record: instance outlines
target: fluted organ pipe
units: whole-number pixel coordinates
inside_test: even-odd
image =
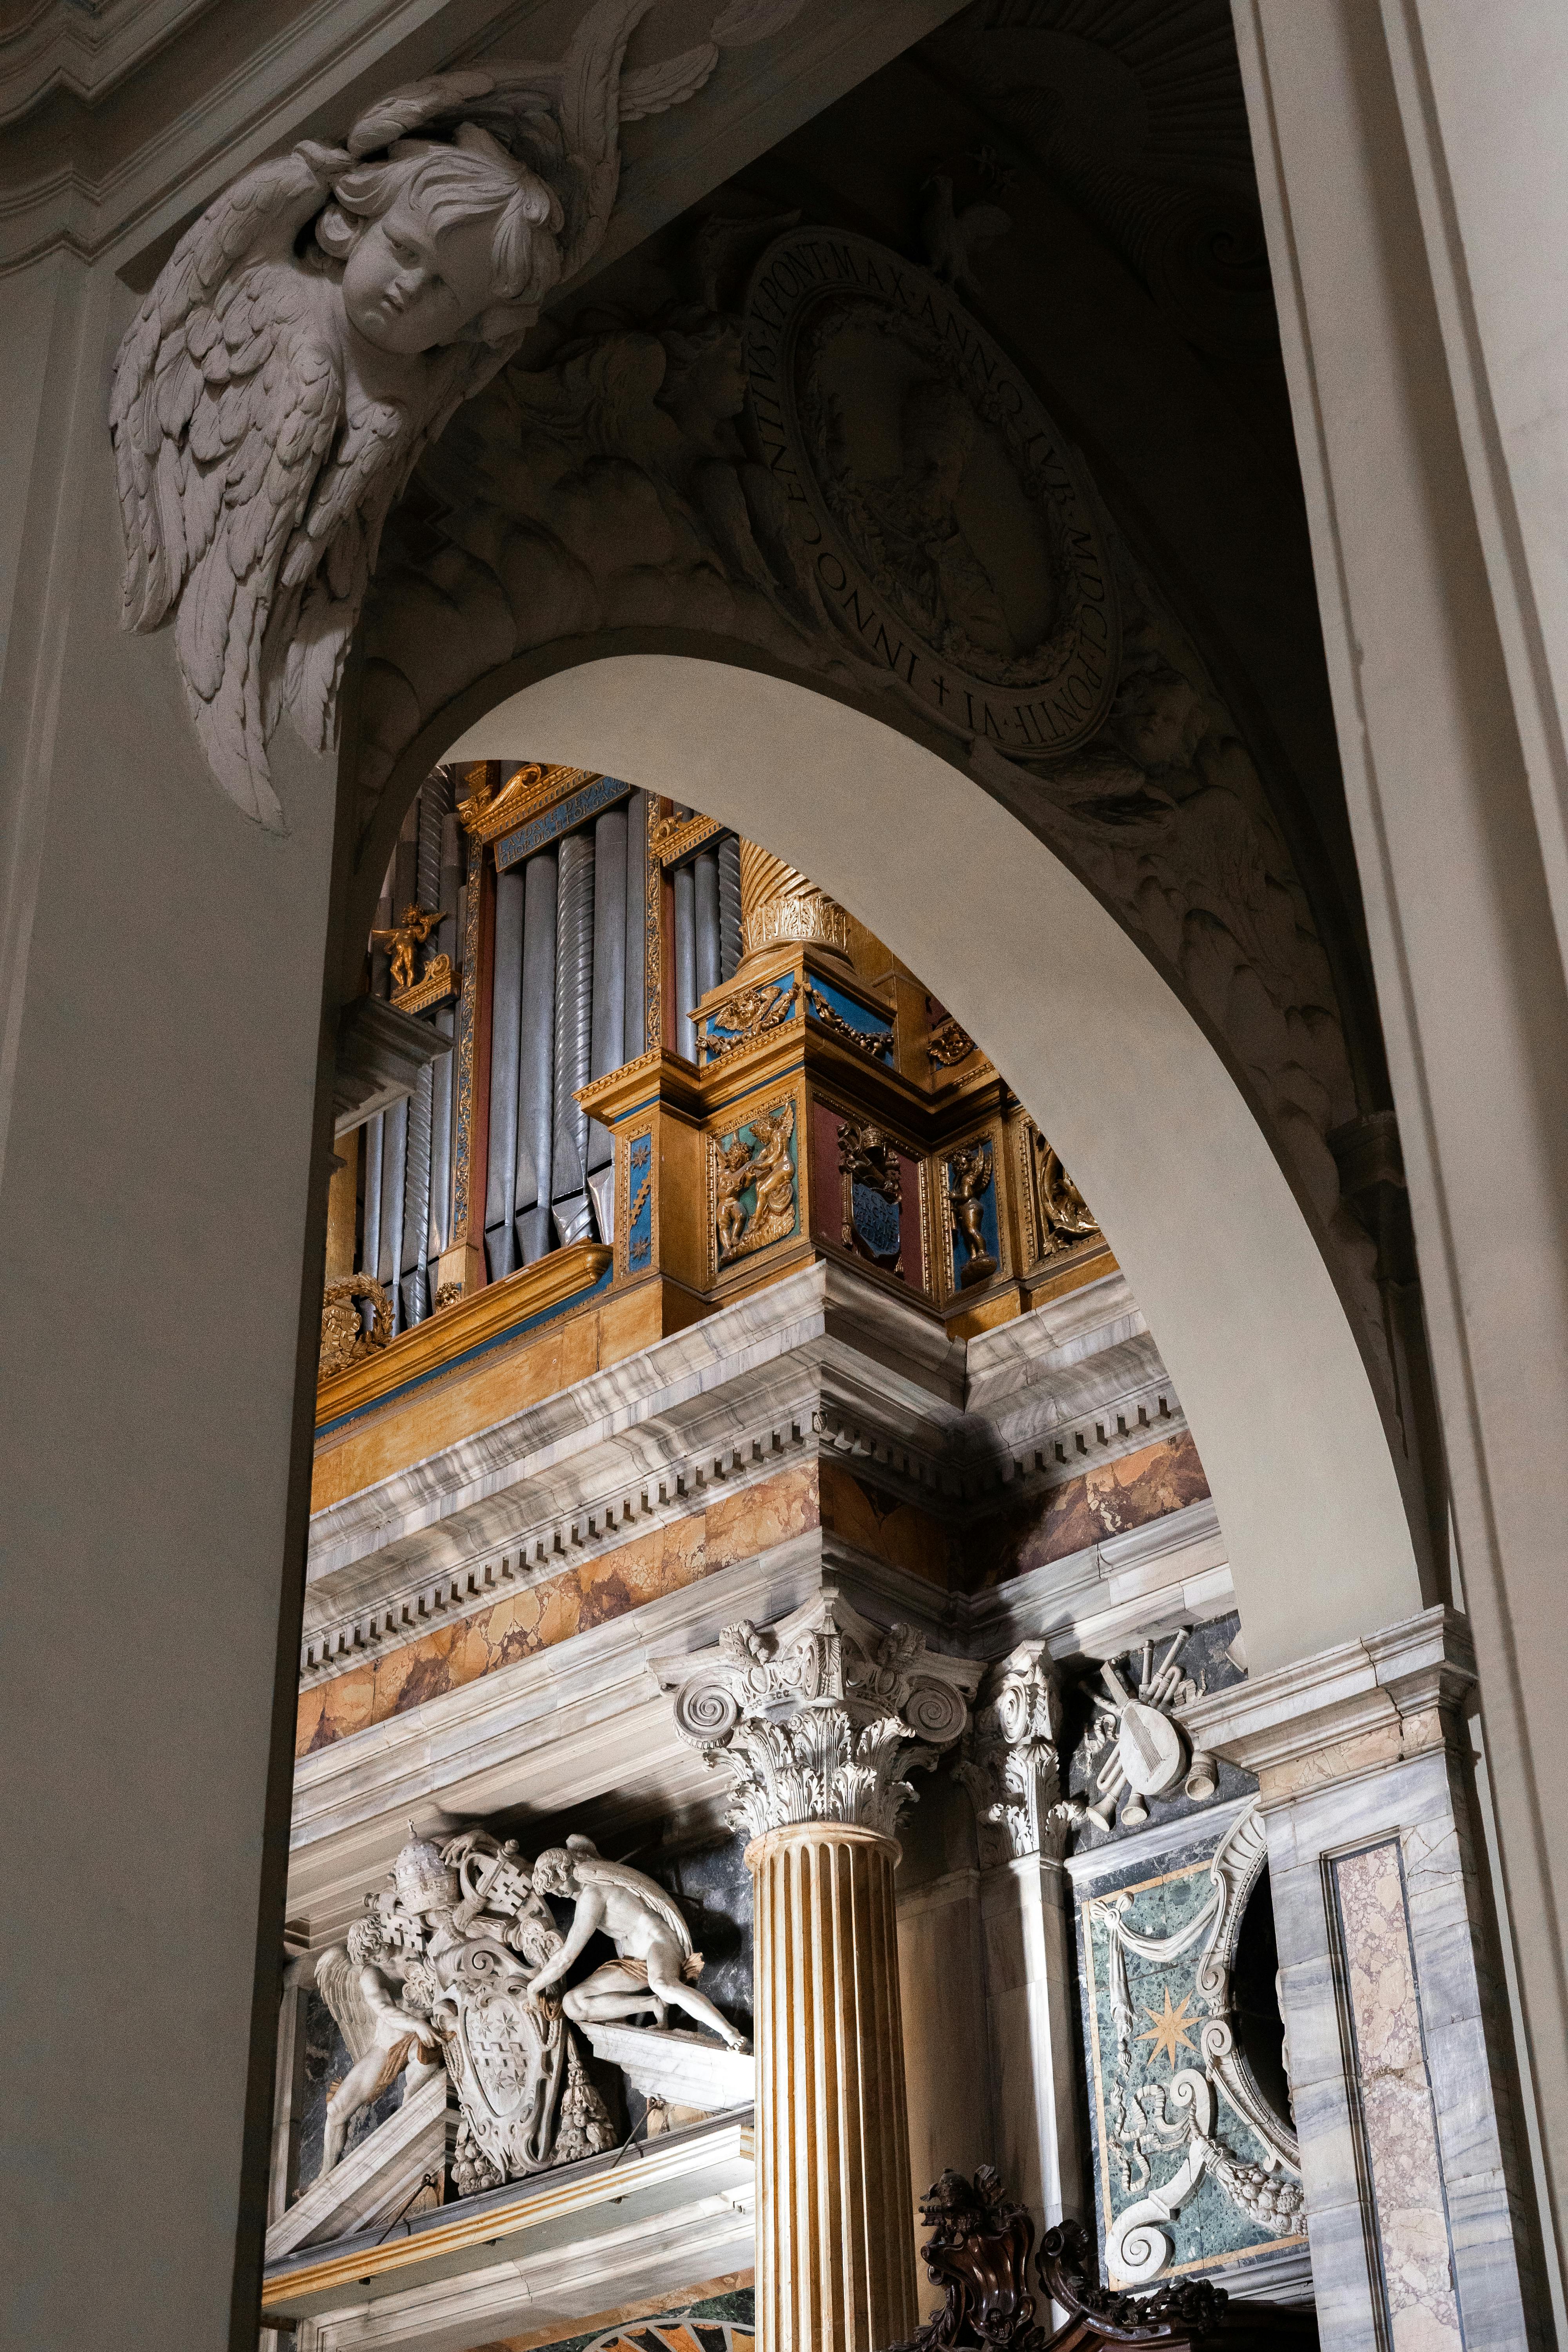
[[[574,1098],[590,1076],[594,933],[595,856],[592,835],[582,834],[568,836],[560,846],[556,952],[552,1209],[558,1236],[563,1245],[584,1239],[591,1231],[592,1216],[586,1188],[587,1118]]]
[[[727,982],[733,977],[742,957],[740,857],[740,844],[737,835],[729,833],[721,837],[717,845],[720,935],[720,981]]]

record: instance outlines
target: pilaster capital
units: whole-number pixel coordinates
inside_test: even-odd
[[[861,1827],[890,1838],[913,1792],[907,1777],[963,1735],[982,1667],[931,1650],[922,1634],[906,1626],[881,1627],[860,1616],[836,1590],[829,1588],[771,1628],[745,1621],[725,1629],[716,1650],[658,1667],[662,1685],[674,1694],[677,1733],[716,1768],[728,1764],[735,1776],[728,1819],[753,1839],[791,1824],[817,1822]]]
[[[1059,1862],[1064,1851],[1068,1821],[1058,1741],[1062,1719],[1062,1698],[1047,1643],[1037,1639],[1025,1642],[988,1669],[956,1770],[974,1806],[982,1868],[1033,1857]]]

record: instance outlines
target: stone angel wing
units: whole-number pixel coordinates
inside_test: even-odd
[[[314,1969],[317,1987],[332,2015],[355,2064],[375,2045],[375,2020],[360,1987],[360,1971],[344,1945],[334,1945],[321,1954]]]
[[[110,417],[127,550],[122,619],[136,631],[153,631],[174,616],[176,649],[202,747],[219,782],[247,814],[277,826],[281,814],[267,776],[263,648],[287,544],[300,523],[342,417],[342,369],[310,299],[311,282],[289,260],[295,237],[325,202],[342,154],[308,143],[243,175],[186,233],[125,336],[117,360]]]

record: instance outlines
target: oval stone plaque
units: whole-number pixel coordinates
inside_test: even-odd
[[[823,603],[865,658],[885,667],[934,710],[1018,757],[1066,751],[1092,735],[1105,719],[1116,683],[1120,637],[1113,579],[1091,489],[1078,460],[1014,363],[938,279],[867,238],[804,227],[783,236],[763,255],[748,291],[744,326],[749,425],[756,455],[773,477]]]

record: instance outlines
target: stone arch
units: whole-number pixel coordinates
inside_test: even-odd
[[[1216,1497],[1254,1668],[1264,1668],[1401,1620],[1424,1600],[1398,1478],[1368,1371],[1324,1256],[1259,1121],[1215,1045],[1125,929],[1059,857],[952,760],[845,698],[750,663],[677,652],[581,650],[565,667],[510,664],[472,685],[416,738],[387,782],[382,803],[390,815],[436,759],[531,758],[595,768],[700,806],[795,862],[843,900],[919,971],[1007,1074],[1093,1199],[1182,1393]],[[360,875],[375,866],[372,829]],[[984,925],[956,912],[985,906]]]

